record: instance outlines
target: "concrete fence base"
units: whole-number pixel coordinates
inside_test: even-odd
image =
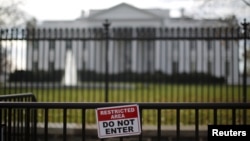
[[[85,140],[88,141],[99,141],[100,139],[98,138],[96,125],[86,125],[85,131],[86,130],[85,134],[82,133],[82,129],[81,125],[75,124],[67,124],[67,140],[70,141],[74,140],[75,141],[82,141],[85,135]],[[48,124],[48,140],[51,141],[59,141],[63,140],[63,125],[59,123],[52,123]],[[175,141],[177,136],[176,127],[171,125],[169,126],[162,126],[161,129],[161,141]],[[157,134],[157,127],[148,125],[146,126],[142,126],[142,135],[141,137],[143,141],[154,141],[158,139]],[[191,141],[195,140],[195,130],[194,126],[181,126],[180,129],[180,141]],[[199,141],[207,141],[207,126],[203,125],[204,126],[199,126]],[[44,135],[44,131],[45,131],[43,123],[38,123],[38,141],[43,141],[45,137]],[[123,141],[134,141],[138,140],[139,136],[125,136],[127,137],[123,137]],[[108,138],[110,139],[105,139],[105,141],[118,141],[121,139],[119,138]]]

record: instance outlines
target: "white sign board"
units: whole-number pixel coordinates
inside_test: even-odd
[[[98,108],[96,110],[96,117],[98,133],[98,137],[101,138],[106,138],[117,137],[126,136],[137,135],[141,133],[139,109],[138,105],[133,104],[135,105],[116,106],[112,107]]]

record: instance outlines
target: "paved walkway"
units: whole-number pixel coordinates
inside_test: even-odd
[[[80,124],[71,123],[67,123],[67,135],[81,135],[82,133],[82,125]],[[180,135],[186,137],[194,137],[195,135],[195,126],[190,125],[186,126],[187,125],[181,125],[180,128]],[[161,131],[163,136],[176,136],[176,126],[172,125],[165,125],[161,127]],[[142,130],[143,136],[156,136],[157,130],[157,126],[149,125],[144,125],[146,126],[142,126]],[[48,126],[49,130],[49,134],[62,134],[63,124],[61,123],[49,123]],[[85,130],[86,128],[86,135],[93,136],[97,136],[97,126],[94,124],[87,124]],[[206,125],[203,125],[199,126],[199,135],[203,137],[206,137],[207,135],[207,127]],[[37,124],[38,130],[38,135],[40,132],[40,134],[44,133],[44,123],[39,123]]]

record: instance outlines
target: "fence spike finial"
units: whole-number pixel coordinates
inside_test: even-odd
[[[109,73],[108,75],[109,71],[109,65],[108,56],[109,56],[108,54],[109,50],[108,52],[109,48],[109,29],[110,23],[107,18],[104,23],[103,24],[103,25],[105,29],[105,49],[106,47],[105,52],[105,102],[108,102],[109,96],[108,97],[109,91]]]
[[[243,72],[243,102],[246,103],[247,101],[247,27],[249,24],[246,20],[245,18],[243,23],[241,23],[243,27],[243,31],[244,43],[244,63],[243,67],[244,65]],[[243,123],[246,124],[247,118],[246,110],[244,110],[243,113]]]
[[[246,18],[244,18],[243,23],[240,24],[242,25],[245,30],[249,24],[250,23],[246,21]]]
[[[105,23],[104,21],[103,26],[107,29],[110,25],[110,23],[108,19],[105,19]]]

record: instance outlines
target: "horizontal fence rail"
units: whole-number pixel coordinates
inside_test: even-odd
[[[184,28],[186,27],[178,28],[166,28],[140,27],[136,28],[122,27],[117,28],[110,28],[108,34],[109,35],[108,39],[115,40],[151,40],[180,39],[213,39],[217,40],[224,39],[244,39],[244,35],[241,27],[213,27],[203,28],[199,27],[195,28]],[[106,33],[104,28],[99,27],[97,28],[45,28],[23,29],[1,29],[0,39],[3,40],[53,40],[57,39],[64,40],[81,40],[85,41],[92,40],[106,40]],[[247,38],[250,38],[250,34],[247,34]],[[246,29],[249,30],[249,28]]]
[[[12,94],[4,95],[0,95],[0,101],[11,102],[35,102],[37,101],[35,95],[31,93],[23,93],[19,94]]]
[[[0,102],[1,115],[2,121],[5,125],[4,131],[5,137],[4,141],[8,141],[23,140],[27,141],[32,140],[41,140],[48,141],[54,134],[58,137],[65,141],[80,137],[78,140],[98,140],[97,133],[96,125],[92,128],[93,132],[89,132],[89,125],[87,121],[89,119],[95,121],[94,109],[102,107],[107,107],[132,104],[138,104],[141,116],[142,134],[135,136],[118,138],[119,140],[134,139],[142,141],[150,138],[153,140],[177,140],[177,141],[189,138],[198,141],[204,137],[206,141],[207,125],[213,125],[225,124],[229,125],[250,124],[250,103],[78,103],[66,102],[61,103],[25,102],[14,102],[8,103],[4,102]],[[16,119],[8,115],[15,115],[18,109],[24,109],[25,113],[28,113],[33,110],[41,111],[38,113],[38,125],[34,127],[40,128],[39,131],[40,136],[31,128],[29,128],[31,122],[26,115],[26,120],[25,129],[20,136],[14,136],[19,128],[19,124],[15,123]],[[71,120],[73,112],[79,112],[79,119],[81,124],[75,127],[73,131],[71,130]],[[51,116],[60,112],[61,116],[56,118],[62,118],[61,124],[52,126],[50,122],[51,120]],[[186,125],[185,119],[189,119],[193,124],[189,133],[183,133]],[[205,120],[199,115],[203,112],[209,112],[212,114],[206,117],[206,124],[201,124],[202,120]],[[175,123],[173,124],[166,124],[164,120],[167,118],[174,119]],[[148,126],[147,122],[150,118],[156,120]],[[39,121],[39,116],[43,116],[42,120]],[[58,132],[54,132],[55,128],[57,128]],[[148,131],[153,129],[150,135]],[[219,115],[223,115],[222,119]],[[183,113],[189,113],[186,115]],[[92,135],[92,138],[88,137]],[[54,141],[57,138],[53,138]]]

